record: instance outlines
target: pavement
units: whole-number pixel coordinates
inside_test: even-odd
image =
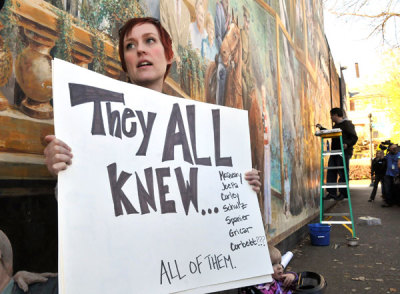
[[[330,235],[330,246],[312,246],[309,237],[307,237],[290,250],[295,254],[288,266],[287,270],[298,272],[309,271],[321,274],[328,283],[323,293],[328,294],[339,292],[344,294],[351,293],[400,293],[400,206],[395,206],[388,208],[381,208],[382,202],[380,186],[374,202],[367,202],[372,189],[368,181],[359,183],[351,182],[350,188],[356,235],[359,239],[357,246],[348,246],[346,238],[351,236],[350,232],[341,225],[332,225]],[[359,224],[359,217],[369,216],[381,219],[381,225],[373,225]],[[348,212],[348,202],[344,200],[337,203],[329,212]]]

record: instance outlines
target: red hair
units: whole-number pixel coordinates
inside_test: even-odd
[[[120,28],[119,33],[119,54],[121,62],[122,69],[127,73],[127,69],[126,62],[124,56],[124,39],[127,33],[128,33],[137,25],[147,23],[153,24],[157,28],[160,38],[160,40],[164,48],[165,56],[167,60],[172,60],[173,56],[172,41],[170,36],[166,30],[162,26],[159,20],[155,18],[149,17],[144,17],[142,18],[133,18],[129,20]],[[167,64],[166,71],[164,77],[164,81],[168,74],[172,64]]]

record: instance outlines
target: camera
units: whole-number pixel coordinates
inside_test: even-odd
[[[385,140],[387,141],[381,142],[381,144],[379,146],[380,149],[383,150],[387,150],[389,145],[393,143],[389,140]]]

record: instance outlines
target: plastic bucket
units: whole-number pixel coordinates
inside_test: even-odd
[[[328,246],[330,243],[330,232],[331,226],[326,224],[315,223],[313,224],[308,224],[309,232],[310,234],[311,244],[315,246]]]

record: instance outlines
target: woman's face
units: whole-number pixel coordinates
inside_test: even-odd
[[[124,38],[124,54],[128,75],[132,83],[155,90],[160,91],[161,92],[167,65],[172,61],[166,59],[164,47],[161,42],[157,27],[150,23],[143,23],[133,27],[131,31],[126,34]]]

